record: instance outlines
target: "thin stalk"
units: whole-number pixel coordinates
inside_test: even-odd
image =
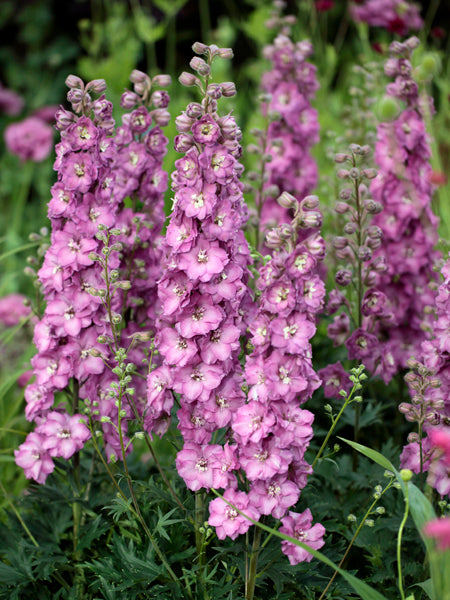
[[[367,511],[364,516],[356,530],[338,566],[338,569],[341,568],[352,546],[360,532],[365,522],[368,518],[373,510],[375,506],[382,496],[391,486],[393,482],[390,482],[386,487],[380,494],[372,503]],[[323,600],[327,592],[332,584],[338,573],[336,569],[323,592],[318,600]]]
[[[246,582],[245,597],[246,600],[254,600],[254,595],[256,582],[257,572],[257,563],[259,554],[262,531],[260,528],[256,527],[254,532],[254,536],[252,548],[250,558],[248,578]]]
[[[405,510],[404,515],[401,523],[399,528],[397,540],[397,557],[398,579],[398,585],[401,597],[402,600],[405,600],[405,596],[403,588],[402,574],[401,557],[401,546],[402,536],[403,530],[407,520],[409,511],[409,496],[408,485],[406,482],[404,488]]]
[[[321,446],[311,466],[312,470],[313,470],[327,445],[328,441],[332,434],[338,422],[347,406],[350,404],[352,397],[352,393],[346,398],[346,399],[341,409],[335,419],[333,420],[332,425],[327,434],[324,441]]]
[[[28,198],[34,171],[34,164],[32,161],[28,161],[23,165],[22,172],[22,177],[21,186],[15,199],[12,216],[11,218],[9,231],[11,231],[16,238],[20,239],[21,226],[24,222],[24,215],[25,205]]]
[[[205,600],[208,598],[205,586],[205,564],[204,531],[203,526],[205,519],[205,495],[203,491],[195,491],[195,535],[197,559],[199,567],[199,575],[198,577],[201,588],[203,591],[203,596]]]
[[[359,178],[356,178],[354,184],[354,188],[357,216],[357,244],[359,249],[362,245],[362,229],[363,223],[362,210],[359,191]],[[358,264],[357,287],[358,300],[357,301],[357,318],[358,328],[360,328],[362,324],[362,313],[361,309],[362,305],[363,293],[362,260],[357,255]],[[355,408],[354,431],[354,441],[358,443],[359,437],[360,421],[361,409],[361,405],[358,403]],[[354,448],[352,462],[353,471],[357,470],[359,454]],[[353,155],[353,167],[356,167],[355,157]]]

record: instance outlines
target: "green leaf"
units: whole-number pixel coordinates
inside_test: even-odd
[[[398,473],[396,469],[388,459],[378,452],[365,446],[338,436],[338,438],[348,444],[355,449],[378,464],[385,469],[386,469],[397,475]]]
[[[433,600],[432,583],[432,581],[433,580],[429,579],[425,581],[420,583],[415,584],[413,585],[418,586],[422,588],[422,589],[427,595],[431,600]]]

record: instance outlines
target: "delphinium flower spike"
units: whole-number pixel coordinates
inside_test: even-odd
[[[418,3],[407,0],[363,0],[362,2],[358,0],[354,0],[350,6],[350,13],[353,19],[357,22],[363,22],[374,27],[382,27],[392,33],[396,33],[403,36],[410,31],[419,31],[423,25],[423,21],[420,15],[420,7]]]

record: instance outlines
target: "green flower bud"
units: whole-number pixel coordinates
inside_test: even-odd
[[[396,119],[399,114],[401,109],[399,104],[397,100],[390,96],[384,96],[379,102],[377,108],[377,113],[380,120],[386,122],[390,122]]]

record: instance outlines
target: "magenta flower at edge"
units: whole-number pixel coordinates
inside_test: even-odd
[[[40,162],[44,160],[49,156],[53,146],[53,128],[43,120],[37,117],[31,116],[20,122],[10,124],[5,128],[4,136],[7,149],[13,154],[17,155],[23,161],[30,160],[36,162]]]
[[[450,549],[450,516],[445,518],[440,518],[430,521],[425,525],[423,529],[423,533],[428,537],[435,539],[437,549],[442,551]]]

